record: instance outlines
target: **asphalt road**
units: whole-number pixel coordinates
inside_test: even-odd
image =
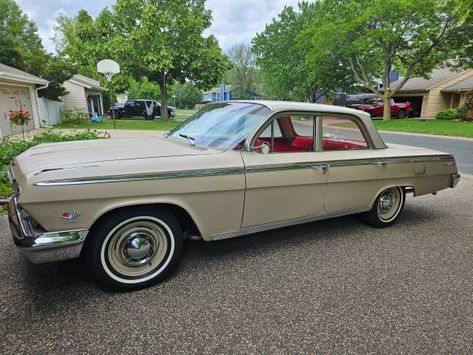
[[[35,265],[28,262],[12,244],[4,217],[0,222],[0,354],[30,353],[272,353],[447,353],[462,354],[473,353],[473,175],[465,175],[456,189],[408,200],[402,217],[394,227],[380,230],[364,226],[351,216],[211,243],[187,242],[179,269],[164,282],[151,288],[130,293],[106,293],[89,279],[81,262],[76,260],[51,264]]]
[[[473,140],[438,137],[434,136],[415,135],[411,135],[391,133],[385,133],[381,133],[383,139],[387,144],[391,143],[415,146],[438,150],[453,154],[456,160],[458,169],[461,173],[473,174]]]

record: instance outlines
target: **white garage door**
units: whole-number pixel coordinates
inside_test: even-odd
[[[17,110],[22,109],[29,112],[32,116],[32,106],[28,88],[15,86],[3,85],[0,84],[0,131],[1,137],[3,137],[14,134],[21,133],[21,127],[10,123],[8,116],[8,110]],[[34,128],[34,123],[32,118],[24,127],[25,131]]]

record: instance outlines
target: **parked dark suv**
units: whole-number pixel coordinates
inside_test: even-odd
[[[130,100],[123,104],[116,104],[108,110],[111,116],[113,109],[115,112],[115,118],[119,119],[123,117],[132,117],[141,116],[147,120],[151,120],[160,115],[161,106],[160,103],[154,100],[139,99],[137,100]],[[171,106],[168,106],[168,117],[175,117],[176,113],[175,108]]]

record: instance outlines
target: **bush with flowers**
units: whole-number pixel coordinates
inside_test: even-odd
[[[22,126],[26,123],[31,120],[31,116],[29,112],[21,109],[19,110],[10,110],[8,113],[9,118],[10,122],[14,123],[14,124]]]

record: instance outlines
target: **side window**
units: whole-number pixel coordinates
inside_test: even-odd
[[[273,128],[271,128],[271,123],[269,123],[256,140],[253,146],[261,148],[254,150],[265,153],[267,152],[274,153],[303,152],[309,152],[313,151],[314,142],[313,138],[314,132],[314,119],[312,115],[289,114],[275,118],[272,122]]]
[[[126,104],[126,106],[132,108],[130,107],[135,107],[135,102],[133,101],[128,101]]]
[[[324,151],[343,150],[352,150],[367,149],[369,146],[367,140],[366,140],[362,131],[358,125],[354,120],[345,117],[329,116],[322,116],[322,147]]]

